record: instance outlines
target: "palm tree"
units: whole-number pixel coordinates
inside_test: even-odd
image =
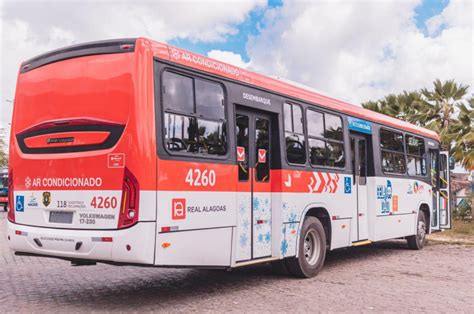
[[[464,104],[459,104],[458,107],[459,112],[457,120],[452,127],[453,131],[456,135],[454,139],[454,144],[452,148],[451,153],[455,160],[459,161],[465,169],[474,170],[474,109],[474,98],[470,98],[470,108]]]
[[[442,149],[445,150],[451,151],[451,147],[457,136],[459,129],[455,126],[459,124],[456,113],[456,109],[465,101],[464,98],[467,93],[469,86],[459,85],[453,80],[442,82],[437,78],[434,83],[434,90],[429,90],[425,88],[421,90],[424,105],[421,113],[416,117],[419,121],[423,121],[422,125],[429,129],[437,132],[440,136]]]
[[[421,106],[421,94],[417,92],[411,92],[403,91],[403,93],[397,95],[395,94],[390,94],[382,99],[377,101],[370,101],[362,104],[363,107],[367,109],[385,114],[409,122],[416,123],[417,121],[412,119],[413,115],[417,113],[418,107]]]
[[[391,94],[378,101],[372,101],[362,104],[364,108],[383,113],[397,118],[432,130],[436,132],[440,135],[442,150],[447,150],[456,161],[461,163],[466,169],[470,170],[474,169],[474,153],[473,149],[474,141],[474,98],[466,99],[467,92],[469,87],[461,84],[457,84],[454,80],[449,80],[442,83],[438,78],[434,82],[434,89],[429,91],[426,87],[418,92],[404,92],[397,95]]]

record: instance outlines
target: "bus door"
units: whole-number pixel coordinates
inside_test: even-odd
[[[451,228],[450,191],[449,186],[450,185],[449,164],[448,152],[439,152],[439,150],[434,149],[430,149],[430,160],[432,195],[431,230],[447,229]]]
[[[264,113],[236,109],[236,156],[238,171],[237,222],[236,257],[237,262],[272,256],[272,233],[271,178],[270,173],[271,165],[270,116]]]
[[[450,178],[449,157],[448,152],[440,152],[439,161],[439,210],[439,223],[441,229],[451,229],[451,221],[450,198]]]
[[[438,208],[439,198],[439,150],[430,149],[430,169],[431,179],[432,197],[432,201],[431,222],[431,230],[440,230],[439,219],[439,212]]]
[[[367,139],[365,135],[351,133],[350,137],[351,143],[351,153],[353,177],[353,184],[355,187],[357,198],[357,241],[366,240],[368,239],[368,200],[367,177]]]

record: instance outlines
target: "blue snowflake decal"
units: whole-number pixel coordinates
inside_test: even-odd
[[[240,214],[243,214],[241,215],[245,214],[246,210],[246,205],[242,204],[240,204],[239,208]]]
[[[242,224],[242,226],[244,229],[248,229],[249,225],[249,222],[247,218],[245,218]]]
[[[268,243],[269,243],[271,239],[271,235],[270,232],[267,232],[265,235],[265,242]]]
[[[258,242],[263,242],[264,236],[263,238],[263,234],[259,234],[258,237]]]
[[[286,255],[288,248],[288,244],[286,240],[284,238],[281,243],[281,252],[282,256],[286,256]]]
[[[288,218],[289,222],[297,222],[297,215],[295,213],[291,213]]]
[[[242,247],[246,247],[247,245],[247,243],[248,239],[247,234],[242,234],[240,237],[240,246]]]
[[[253,200],[253,208],[254,210],[258,210],[262,209],[260,207],[261,203],[260,205],[260,199],[258,197],[254,197]]]

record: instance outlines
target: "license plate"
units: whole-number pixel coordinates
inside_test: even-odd
[[[72,212],[64,212],[56,211],[52,211],[50,212],[49,221],[51,223],[59,223],[72,224],[73,214]]]

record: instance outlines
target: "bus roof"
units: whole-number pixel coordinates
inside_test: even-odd
[[[439,141],[439,137],[437,133],[431,130],[426,129],[398,119],[379,113],[313,91],[309,88],[298,86],[287,81],[273,78],[253,72],[219,61],[166,44],[140,37],[137,41],[137,47],[140,41],[151,48],[155,57],[189,67],[249,84],[285,95],[313,103],[356,117],[421,135]]]

